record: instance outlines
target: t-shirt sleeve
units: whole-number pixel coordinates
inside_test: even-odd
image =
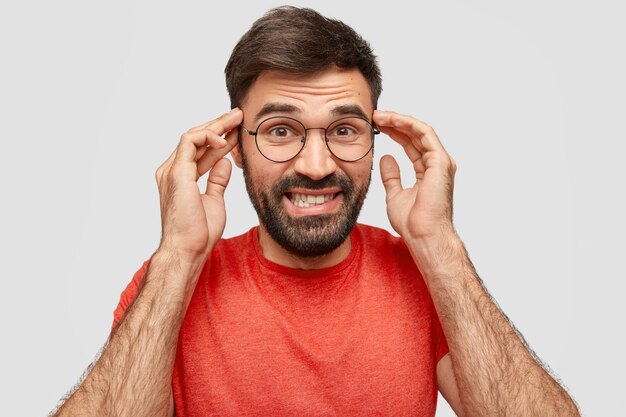
[[[148,268],[149,260],[147,260],[135,274],[130,282],[122,293],[117,307],[114,312],[114,318],[112,328],[115,328],[123,317],[128,306],[133,302],[139,291],[142,279],[144,278]]]

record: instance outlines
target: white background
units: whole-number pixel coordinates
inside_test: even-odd
[[[626,84],[624,7],[621,2],[527,1],[513,5],[495,1],[385,2],[369,3],[358,1],[305,3],[325,14],[342,19],[369,40],[380,59],[385,87],[378,107],[414,115],[432,125],[458,164],[455,204],[455,222],[486,285],[535,350],[564,382],[587,416],[618,416],[624,392],[624,235],[626,231],[624,191]],[[3,415],[44,416],[76,381],[106,339],[118,297],[136,269],[156,248],[160,234],[159,207],[153,173],[175,146],[182,132],[229,109],[222,71],[232,48],[254,20],[277,2],[171,2],[165,5],[154,1],[94,2],[60,0],[4,3],[0,7],[0,193],[0,264],[1,296],[0,391]],[[237,169],[227,192],[228,221],[225,236],[239,234],[257,223]],[[378,168],[360,221],[389,228]],[[378,138],[375,158],[389,151],[402,160],[407,180],[411,175],[400,148],[384,136]],[[437,415],[453,415],[442,401]]]

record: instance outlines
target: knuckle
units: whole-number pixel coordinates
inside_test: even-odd
[[[214,184],[218,185],[222,187],[225,187],[228,182],[229,179],[225,174],[221,173],[214,173],[214,174],[210,176],[209,181]]]
[[[187,131],[181,135],[180,142],[181,144],[190,142],[191,140],[192,133],[191,131]]]
[[[163,177],[168,165],[168,162],[166,161],[158,167],[155,173],[155,177],[157,181],[157,183],[163,180]]]
[[[208,126],[208,127],[204,129],[207,140],[211,140],[219,136],[219,131],[217,130],[212,126]]]
[[[218,136],[214,129],[213,130],[210,126],[203,129],[205,142],[207,145],[213,142]]]
[[[215,120],[215,122],[207,126],[207,130],[208,130],[216,134],[216,136],[220,132],[224,131],[224,120],[222,119],[226,116],[221,116],[221,117]]]

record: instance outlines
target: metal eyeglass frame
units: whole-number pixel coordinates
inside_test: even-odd
[[[325,128],[321,127],[315,128],[306,128],[302,122],[294,118],[286,116],[273,116],[262,120],[257,126],[257,130],[251,131],[244,127],[242,122],[239,126],[250,135],[255,136],[255,144],[261,155],[272,162],[279,163],[287,162],[299,155],[306,145],[307,137],[308,137],[307,132],[310,130],[324,130],[324,141],[329,152],[338,159],[344,162],[355,162],[364,158],[372,149],[374,145],[374,136],[381,132],[367,119],[359,116],[348,116],[337,119],[332,122]],[[288,159],[282,160],[274,160],[266,156],[261,150],[258,143],[257,136],[258,130],[261,125],[269,120],[279,118],[292,120],[301,125],[304,131],[304,136],[302,139],[302,145],[299,151],[295,155]],[[340,121],[346,119],[354,119],[354,118],[363,120],[371,126],[372,130],[372,139],[370,148],[359,158],[352,160],[348,160],[341,158],[334,153],[328,144],[327,132],[330,127]]]

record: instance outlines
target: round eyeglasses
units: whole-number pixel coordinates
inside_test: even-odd
[[[302,150],[306,143],[308,130],[324,130],[324,137],[327,148],[337,158],[346,162],[355,162],[366,156],[374,146],[374,135],[380,133],[367,119],[354,116],[344,117],[334,121],[327,128],[306,128],[299,120],[285,116],[274,116],[261,121],[255,131],[250,131],[242,125],[241,126],[248,134],[255,136],[256,147],[262,155],[267,159],[274,162],[286,162],[296,157]]]

